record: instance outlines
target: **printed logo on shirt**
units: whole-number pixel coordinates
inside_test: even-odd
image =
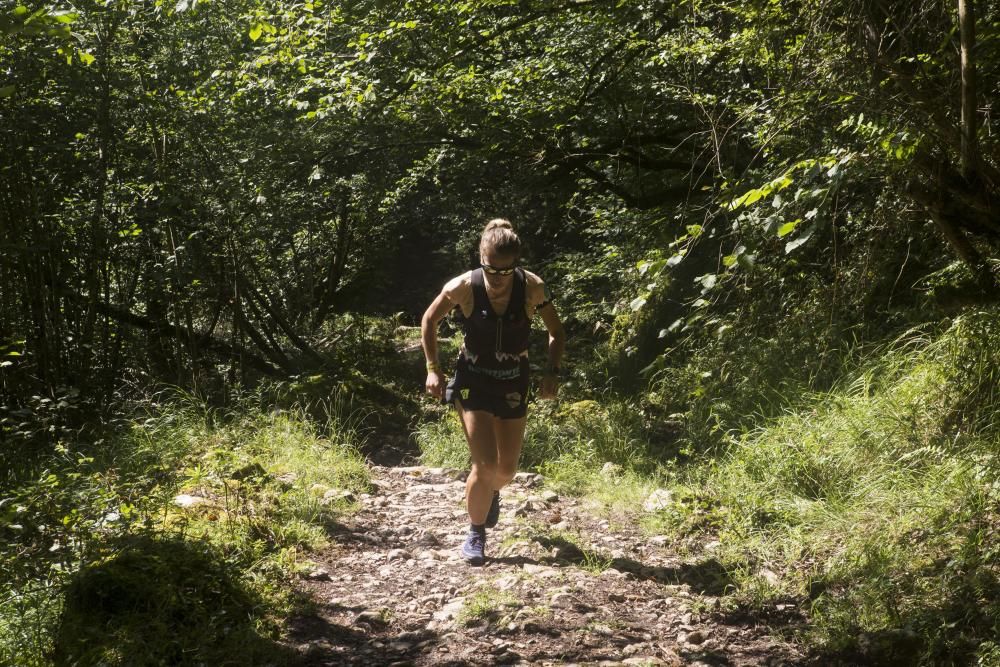
[[[460,391],[463,400],[467,400],[468,399],[470,394],[470,390],[467,388],[465,388]]]

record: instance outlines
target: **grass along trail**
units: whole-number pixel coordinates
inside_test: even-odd
[[[466,527],[463,472],[441,468],[372,466],[373,493],[359,497],[360,511],[333,536],[334,546],[314,556],[317,566],[302,582],[315,604],[312,613],[292,620],[289,639],[308,665],[612,664],[661,665],[780,665],[804,663],[805,658],[790,641],[776,635],[774,628],[789,628],[802,620],[792,611],[787,618],[762,619],[722,612],[717,600],[728,582],[713,558],[685,562],[676,556],[665,538],[647,538],[632,529],[627,516],[613,523],[590,515],[581,501],[543,490],[541,475],[522,472],[504,492],[500,524],[488,533],[486,565],[471,568],[457,555]]]

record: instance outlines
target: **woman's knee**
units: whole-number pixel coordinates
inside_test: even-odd
[[[484,477],[492,479],[497,476],[499,469],[498,464],[496,460],[480,460],[478,461],[472,461],[471,468],[471,474],[477,477]]]
[[[513,480],[517,472],[517,463],[516,461],[512,463],[506,463],[502,462],[497,464],[495,476],[499,480],[504,484],[507,484]]]

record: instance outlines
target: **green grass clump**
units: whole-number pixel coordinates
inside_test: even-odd
[[[552,550],[552,558],[558,561],[569,562],[594,575],[599,574],[613,565],[614,558],[591,547],[579,532],[573,532],[565,530],[550,530],[541,526],[533,526],[529,533],[530,539],[547,549]]]
[[[296,411],[267,411],[247,405],[222,413],[191,399],[179,398],[154,409],[102,443],[62,443],[40,474],[20,479],[0,508],[0,600],[0,664],[230,664],[285,663],[291,658],[280,644],[281,621],[296,604],[288,580],[305,565],[305,553],[326,543],[328,530],[349,507],[342,492],[359,492],[368,489],[367,470],[357,450],[357,433],[336,425],[321,429]]]
[[[456,619],[460,623],[467,625],[472,625],[476,623],[493,621],[500,617],[501,612],[507,607],[514,607],[519,605],[518,599],[509,592],[503,591],[492,585],[488,585],[478,589],[466,599]]]
[[[450,410],[437,410],[432,418],[421,423],[414,434],[421,453],[421,459],[426,465],[458,468],[466,468],[469,464],[469,453],[462,425],[456,413]]]
[[[688,497],[707,512],[704,523],[685,523],[686,510],[678,505],[658,514],[663,529],[717,533],[722,543],[719,555],[735,577],[745,601],[757,604],[786,597],[800,598],[813,619],[811,638],[829,651],[861,651],[871,660],[963,664],[996,651],[983,643],[1000,628],[1000,510],[1000,461],[997,446],[1000,406],[1000,319],[995,312],[964,315],[934,341],[925,336],[907,338],[882,354],[847,385],[811,399],[808,406],[735,438],[722,460],[689,471]]]

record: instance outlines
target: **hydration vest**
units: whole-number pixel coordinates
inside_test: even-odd
[[[482,268],[471,272],[471,284],[473,292],[473,309],[468,317],[460,317],[464,332],[464,342],[462,350],[462,357],[468,370],[473,373],[502,381],[519,378],[527,369],[527,353],[531,323],[525,312],[526,279],[522,268],[515,269],[511,295],[507,308],[502,316],[496,314],[488,297]]]

